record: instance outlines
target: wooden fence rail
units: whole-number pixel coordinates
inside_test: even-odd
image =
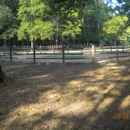
[[[94,63],[97,58],[97,56],[101,54],[103,55],[107,54],[111,54],[115,55],[115,58],[117,62],[121,56],[118,54],[125,53],[123,54],[128,53],[127,57],[128,56],[130,56],[129,54],[130,52],[130,46],[112,46],[106,47],[106,46],[102,48],[95,46],[94,45],[86,47],[80,46],[73,46],[69,47],[67,46],[63,46],[59,45],[61,46],[36,46],[33,48],[32,48],[29,46],[20,46],[0,47],[0,55],[3,55],[3,58],[5,55],[9,55],[11,62],[13,59],[13,55],[17,55],[20,54],[20,55],[24,54],[29,55],[33,55],[33,60],[35,64],[36,55],[46,55],[44,54],[52,55],[59,54],[57,55],[62,55],[62,61],[64,64],[66,57],[65,59],[65,55],[72,55],[70,54],[77,55],[91,55],[92,63]],[[101,58],[105,58],[103,59],[107,58],[105,56]],[[107,57],[110,58],[114,58],[112,57]],[[100,58],[99,56],[98,58]],[[86,60],[85,58],[84,60]]]

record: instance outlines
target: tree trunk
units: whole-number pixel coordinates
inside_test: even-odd
[[[100,39],[100,43],[99,43],[101,48],[103,49],[103,43],[102,39]]]
[[[2,70],[1,65],[0,66],[0,83],[4,82],[4,81],[9,79],[7,77]]]
[[[76,44],[76,42],[74,38],[73,40],[73,46],[77,45]]]
[[[10,42],[10,61],[12,61],[12,44]]]
[[[33,48],[33,44],[34,44],[32,40],[31,42],[31,48]]]
[[[26,41],[22,40],[21,42],[21,46],[22,46],[26,45],[23,43]]]
[[[7,46],[7,43],[5,39],[4,40],[4,46]]]

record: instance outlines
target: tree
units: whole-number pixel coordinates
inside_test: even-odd
[[[78,8],[77,3],[77,1],[75,1],[69,0],[71,1],[65,0],[67,1],[55,1],[55,2],[50,4],[52,11],[53,12],[52,17],[54,22],[54,26],[55,34],[54,34],[56,38],[56,44],[58,44],[58,38],[60,39],[60,43],[63,39],[67,41],[69,39],[73,39],[73,40],[75,39],[77,35],[81,33],[81,26],[83,22],[82,16],[81,18],[80,15],[80,9],[81,11],[80,5],[82,4],[81,2]]]
[[[44,40],[47,39],[51,39],[53,35],[53,23],[49,14],[50,9],[47,2],[46,1],[38,0],[28,0],[30,1],[24,0],[20,0],[18,12],[18,19],[21,21],[20,26],[18,30],[18,39],[20,40],[24,39],[28,39],[32,42],[38,39]]]
[[[18,5],[19,0],[3,0],[1,1],[0,2],[1,6],[0,7],[0,20],[2,24],[1,23],[0,30],[0,39],[4,39],[4,43],[6,46],[6,40],[8,40],[12,38],[14,39],[14,36],[16,36],[17,29],[19,25],[19,23],[17,19],[17,15],[16,17]]]
[[[0,34],[1,32],[0,39],[2,39],[7,40],[13,37],[14,37],[15,33],[16,35],[17,26],[15,22],[16,21],[16,17],[14,17],[12,13],[11,12],[11,11],[8,7],[4,6],[0,6],[0,22],[1,20],[0,29]]]
[[[1,64],[0,67],[0,83],[4,82],[5,81],[10,79],[4,74],[4,73],[1,67]]]
[[[109,16],[108,12],[109,10],[106,4],[101,1],[97,0],[94,1],[96,2],[86,5],[83,11],[83,16],[84,22],[82,28],[82,32],[80,36],[79,36],[82,42],[83,43],[87,42],[96,43],[101,43],[104,36],[103,27],[104,26],[103,23],[107,20]]]
[[[126,28],[126,23],[128,19],[128,17],[124,15],[117,15],[119,16],[114,16],[109,20],[104,23],[104,28],[103,29],[106,33],[106,34],[115,36],[115,40],[117,40],[121,39],[121,38],[125,32]]]
[[[31,46],[33,49],[33,58],[35,64],[35,41],[38,39],[44,40],[47,39],[51,39],[53,35],[53,23],[49,14],[50,8],[47,1],[37,0],[28,0],[30,1],[24,0],[20,0],[18,12],[18,19],[21,21],[20,26],[18,32],[18,36],[19,40],[25,39],[31,41]]]
[[[18,27],[17,24],[18,26],[17,22],[16,13],[11,10],[11,8],[14,7],[15,4],[12,4],[12,6],[13,7],[9,6],[9,5],[11,1],[7,0],[3,0],[1,1],[0,2],[1,2],[0,9],[0,23],[1,21],[0,26],[0,39],[4,39],[5,43],[6,46],[6,40],[13,38],[16,33],[17,27]],[[4,74],[2,70],[1,65],[0,66],[0,82],[4,82],[5,80],[9,80],[8,79],[5,74]],[[17,3],[16,0],[15,3]]]
[[[118,10],[119,14],[122,14],[127,15],[128,19],[127,23],[126,23],[128,28],[129,25],[130,27],[130,0],[116,0],[119,2],[120,6],[117,6],[116,9]]]

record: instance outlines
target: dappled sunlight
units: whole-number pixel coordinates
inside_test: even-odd
[[[81,84],[83,87],[83,82],[80,80],[75,80],[71,81],[67,84],[72,87],[76,87],[76,88],[80,86]]]
[[[48,78],[49,76],[47,73],[46,75],[42,75],[32,76],[31,78],[37,79],[44,78]]]
[[[108,93],[112,96],[120,96],[121,95],[121,91],[119,90],[116,89],[118,88],[112,90]]]
[[[130,108],[130,95],[128,95],[122,102],[120,106],[120,109],[123,109]]]
[[[83,109],[85,102],[85,101],[80,102],[82,101],[78,102],[80,101],[72,103],[60,108],[57,113],[59,116],[67,115],[72,114],[76,115],[81,113],[86,111]]]
[[[115,88],[115,85],[117,84],[114,83],[109,85],[108,84],[107,88],[102,90],[102,91],[103,94],[107,94],[108,92],[114,88]]]
[[[30,91],[29,88],[24,88],[26,89],[18,90],[17,92],[13,92],[9,94],[12,96],[16,96],[16,93],[18,95],[26,93]]]
[[[25,66],[26,73],[22,72],[25,69],[16,67],[15,73],[11,73],[12,76],[17,76],[18,78],[13,83],[8,86],[1,88],[1,92],[0,99],[2,99],[2,94],[6,95],[5,102],[1,101],[2,109],[0,109],[0,113],[4,117],[7,119],[2,121],[2,125],[0,128],[13,129],[19,128],[24,129],[32,130],[39,129],[48,130],[46,129],[59,130],[64,129],[71,130],[78,129],[78,127],[82,129],[90,130],[89,127],[94,125],[97,126],[98,122],[103,122],[105,117],[108,121],[113,119],[114,114],[118,112],[119,109],[122,112],[127,112],[130,105],[129,100],[130,100],[129,93],[129,72],[127,67],[121,66],[121,70],[119,64],[114,65],[119,67],[112,69],[113,65],[107,64],[103,67],[99,67],[94,66],[87,68],[88,64],[84,65],[74,65],[68,64],[57,67],[57,65],[46,64],[43,70],[43,64],[32,65],[29,69]],[[8,107],[5,106],[8,102]],[[2,111],[5,109],[7,111]]]
[[[86,87],[86,91],[89,92],[94,91],[98,92],[101,88],[97,86],[89,86],[91,87]]]
[[[97,110],[100,114],[107,110],[107,107],[111,105],[114,101],[114,98],[108,97],[109,98],[105,98],[99,105],[97,109]]]
[[[43,114],[45,110],[44,111],[44,107],[43,107],[39,104],[29,104],[27,105],[22,106],[24,105],[22,105],[17,108],[8,115],[12,118],[8,118],[8,120],[7,118],[8,124],[6,124],[6,126],[8,129],[10,125],[13,124],[15,129],[17,129],[17,125],[23,126],[21,125],[27,124],[27,122],[29,122],[33,124],[33,122],[39,118],[38,115],[39,117],[41,113],[41,115]]]
[[[126,67],[124,66],[111,66],[111,69],[115,70],[120,69],[124,69]]]

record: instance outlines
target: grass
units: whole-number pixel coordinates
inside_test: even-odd
[[[0,56],[7,56],[7,54],[0,53]]]
[[[87,57],[83,55],[82,55],[65,55],[65,58],[68,59],[83,59]],[[62,57],[62,55],[47,55],[42,58],[50,59],[48,58],[53,59],[61,59]]]
[[[7,82],[0,85],[0,130],[63,130],[129,130],[130,126],[130,61],[124,61],[126,62],[112,63],[110,62],[104,65],[99,64],[71,63],[67,63],[63,64],[59,63],[36,63],[35,65],[30,63],[14,62],[1,62],[3,70],[7,76],[12,78],[15,80],[12,82]]]

